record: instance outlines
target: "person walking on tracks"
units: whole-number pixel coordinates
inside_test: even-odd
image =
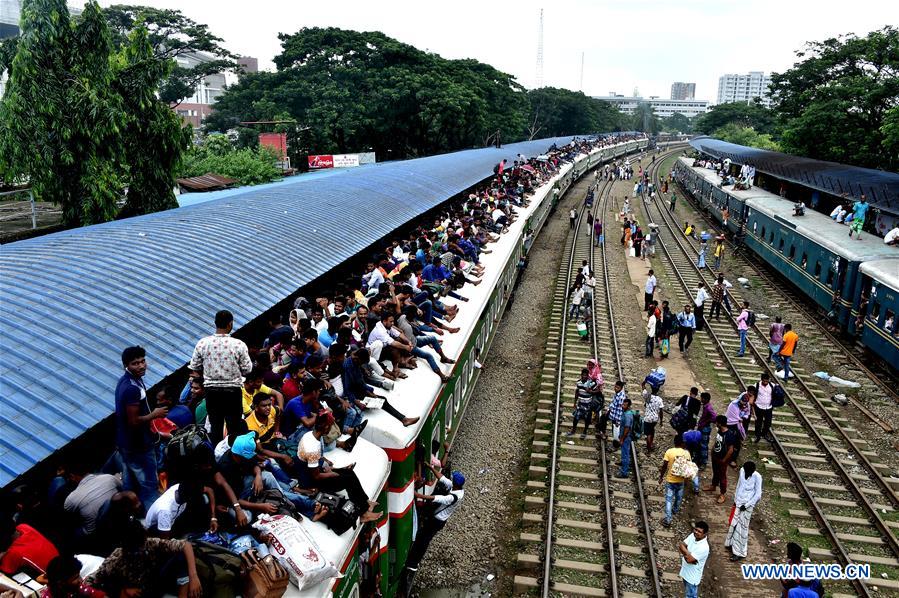
[[[576,431],[578,423],[582,420],[584,421],[584,431],[581,435],[580,439],[585,439],[595,410],[595,405],[598,400],[601,404],[601,392],[595,380],[590,377],[590,370],[582,367],[580,379],[576,382],[575,397],[575,406],[572,416],[573,421],[571,430],[565,435],[570,437],[574,435]]]
[[[705,323],[704,314],[704,307],[706,302],[710,298],[709,294],[706,290],[703,282],[699,282],[694,296],[695,314],[695,330],[700,332],[703,328]]]
[[[790,323],[784,325],[784,331],[783,340],[778,353],[773,356],[778,366],[778,370],[783,369],[783,384],[787,383],[791,373],[790,364],[797,348],[799,338],[798,334],[793,331]]]
[[[603,241],[603,227],[601,219],[595,219],[593,225],[594,242],[594,246],[599,246]]]
[[[685,449],[682,436],[679,434],[674,437],[674,446],[665,452],[662,463],[659,469],[659,483],[665,482],[665,516],[662,522],[663,526],[670,527],[673,516],[678,513],[683,498],[685,477],[677,474],[683,473],[682,468],[688,463],[692,463],[690,453]]]
[[[692,343],[694,333],[696,329],[696,320],[695,316],[691,311],[691,306],[688,304],[684,306],[683,311],[677,314],[678,330],[678,341],[680,353],[683,353],[687,351]]]
[[[570,228],[573,229],[575,228],[577,221],[578,213],[576,209],[572,208],[569,213],[570,224]]]
[[[725,547],[731,548],[732,554],[731,561],[738,561],[746,558],[748,551],[749,529],[751,517],[755,506],[762,497],[762,479],[753,461],[746,461],[739,472],[737,486],[734,497],[734,504],[731,514],[730,526],[725,541]]]
[[[773,403],[773,394],[775,385],[771,383],[769,374],[765,371],[761,376],[758,386],[756,388],[756,398],[753,408],[755,412],[755,426],[754,439],[755,443],[759,442],[761,438],[768,439],[772,420],[774,406]]]
[[[712,301],[709,316],[710,320],[713,316],[716,320],[720,320],[721,308],[725,297],[726,291],[724,284],[724,278],[723,274],[719,274],[715,283],[711,288],[711,299]]]
[[[736,319],[739,333],[740,345],[737,357],[744,357],[748,331],[754,317],[749,308],[750,306],[749,301],[743,300],[743,308]]]
[[[635,414],[631,409],[631,403],[630,399],[624,399],[622,405],[622,412],[619,441],[621,450],[621,465],[616,477],[623,478],[629,477],[629,472],[631,456],[631,447],[633,439],[633,435],[636,418]]]
[[[718,415],[715,420],[716,433],[711,455],[712,471],[712,478],[709,486],[703,488],[707,492],[713,492],[717,489],[721,490],[716,502],[721,504],[725,503],[728,480],[728,465],[733,457],[738,441],[738,432],[729,428],[726,415]]]
[[[724,252],[724,244],[723,239],[720,238],[716,240],[716,245],[713,253],[715,260],[714,266],[715,270],[720,270],[723,256]]]
[[[226,423],[231,430],[242,415],[242,377],[249,374],[253,367],[247,346],[243,341],[230,337],[233,326],[233,314],[227,310],[222,310],[215,314],[215,333],[200,340],[196,345],[188,369],[203,376],[207,397],[206,402],[209,421],[211,427],[210,438],[214,446],[223,439],[223,427]]]
[[[654,357],[654,348],[656,340],[656,332],[658,321],[654,309],[650,306],[646,328],[645,357]]]
[[[656,277],[654,274],[654,270],[650,269],[647,278],[644,289],[644,311],[649,309],[653,300],[654,292],[659,284]]]
[[[769,329],[769,350],[768,361],[770,362],[775,360],[775,356],[779,353],[783,341],[783,337],[785,329],[781,316],[777,316],[774,323],[772,323]]]
[[[676,210],[675,209],[677,198],[676,193],[672,193],[671,195],[670,202],[670,210],[672,213]]]

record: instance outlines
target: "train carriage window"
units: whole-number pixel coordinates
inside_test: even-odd
[[[884,322],[883,326],[884,330],[891,334],[895,332],[896,327],[895,318],[895,313],[891,310],[886,310]]]
[[[763,241],[765,240],[766,236],[766,227],[763,225],[761,229],[761,237]]]
[[[873,299],[872,306],[868,316],[874,321],[878,321],[879,319],[881,307],[880,303],[877,299]]]
[[[803,269],[807,270],[808,263],[807,254],[808,253],[803,252],[802,255],[800,264]]]
[[[780,238],[779,241],[778,248],[781,253],[785,252],[784,251],[784,246],[785,242],[784,238]]]
[[[821,270],[821,265],[820,261],[815,261],[814,275],[816,278],[820,278]]]
[[[790,246],[789,254],[789,258],[792,260],[795,258],[796,250],[795,244]]]
[[[832,267],[828,269],[828,273],[826,279],[826,283],[828,286],[832,284],[834,280],[835,276],[835,273]]]
[[[455,411],[458,412],[462,405],[463,394],[461,384],[457,383],[454,390],[454,395]]]

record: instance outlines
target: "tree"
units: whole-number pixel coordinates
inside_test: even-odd
[[[153,56],[157,61],[171,65],[170,70],[159,86],[159,98],[167,104],[175,104],[190,96],[201,80],[208,76],[236,68],[235,56],[221,45],[222,39],[212,34],[207,25],[198,23],[183,15],[179,10],[162,9],[136,5],[114,5],[104,10],[116,47],[123,48],[129,44],[131,35],[137,28],[143,28]],[[195,54],[211,55],[211,59],[202,61],[191,67],[183,67],[174,62],[177,57]]]
[[[772,74],[771,92],[775,102],[774,107],[782,126],[782,145],[785,151],[814,158],[853,164],[872,168],[899,169],[899,161],[887,138],[890,133],[891,112],[899,103],[899,29],[888,26],[860,38],[852,34],[806,44],[805,49],[796,53],[801,60],[785,72]]]
[[[899,105],[888,111],[884,118],[884,123],[880,130],[884,138],[882,143],[889,160],[894,161],[899,160]]]
[[[121,143],[120,134],[125,124],[121,98],[114,88],[115,70],[111,59],[112,45],[100,7],[94,2],[89,2],[77,23],[72,23],[64,0],[27,0],[22,5],[21,32],[11,64],[8,88],[0,105],[0,156],[6,176],[27,178],[38,198],[61,205],[64,222],[69,225],[88,224],[108,220],[115,216],[122,186]]]
[[[775,122],[775,115],[757,99],[750,102],[738,102],[718,104],[705,113],[696,117],[693,123],[693,129],[699,133],[710,134],[717,130],[730,124],[734,124],[740,127],[749,127],[763,134],[774,134]]]
[[[156,97],[155,92],[166,78],[171,68],[172,60],[159,60],[153,53],[146,28],[138,27],[129,34],[128,43],[119,54],[123,66],[116,78],[116,87],[123,100],[126,122],[122,132],[122,141],[125,159],[128,169],[128,190],[126,203],[119,217],[149,213],[177,207],[177,201],[173,192],[174,174],[191,142],[191,131],[170,108]]]
[[[658,117],[649,103],[641,102],[637,107],[631,118],[631,129],[635,131],[641,131],[653,135],[657,134],[661,128],[661,125]]]
[[[681,113],[675,113],[670,116],[661,120],[661,129],[670,133],[691,133],[693,129],[693,124],[690,118]]]
[[[718,139],[741,145],[779,152],[780,148],[776,142],[772,140],[771,135],[767,134],[760,134],[751,127],[741,126],[735,123],[730,123],[713,132],[712,136]]]
[[[531,123],[528,128],[538,130],[541,136],[559,136],[576,135],[611,131],[617,129],[620,123],[620,115],[611,104],[589,97],[582,93],[560,88],[546,87],[528,91],[531,108]]]

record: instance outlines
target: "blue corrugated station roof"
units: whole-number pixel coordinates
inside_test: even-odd
[[[380,165],[331,177],[298,178],[294,184],[230,191],[228,196],[200,204],[133,218],[60,232],[0,246],[0,422],[0,488],[6,485],[110,415],[114,409],[114,387],[122,372],[120,356],[123,347],[138,344],[147,349],[149,368],[146,380],[149,386],[187,363],[196,340],[213,332],[213,313],[224,308],[234,312],[236,330],[305,285],[424,212],[491,175],[498,161],[542,154],[555,142],[560,146],[571,141],[568,137],[509,144],[502,148],[478,149]]]
[[[863,192],[871,205],[886,212],[899,215],[899,174],[824,161],[739,145],[704,136],[691,139],[690,145],[699,151],[718,158],[730,158],[733,162],[755,166],[758,171],[833,195],[858,199]]]

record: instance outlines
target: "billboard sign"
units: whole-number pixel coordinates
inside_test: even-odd
[[[357,167],[360,163],[358,154],[337,154],[333,156],[333,167],[336,168]]]
[[[308,155],[308,165],[310,169],[315,169],[334,168],[334,156],[330,155]]]

